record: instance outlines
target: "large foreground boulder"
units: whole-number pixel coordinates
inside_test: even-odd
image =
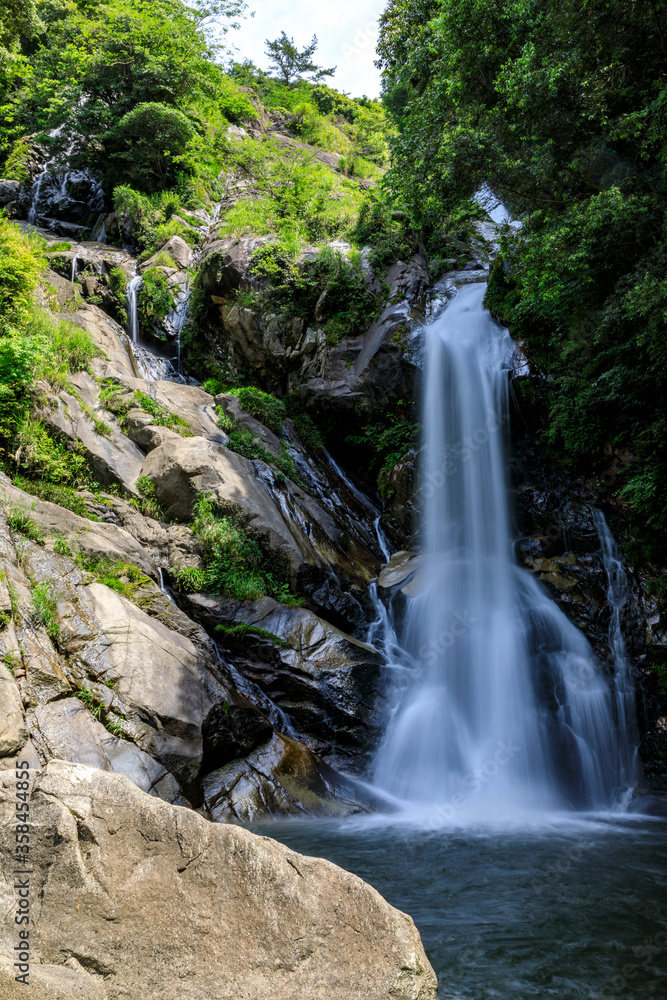
[[[22,987],[20,997],[37,1000],[43,996],[144,1000],[377,1000],[436,1000],[437,984],[412,919],[389,906],[372,887],[326,861],[304,857],[275,842],[233,826],[214,826],[194,813],[143,794],[124,777],[55,760],[34,781],[30,807],[32,830],[31,874],[33,986]],[[8,960],[18,939],[14,915],[15,788],[13,771],[0,776],[0,957]],[[44,979],[57,981],[57,967],[63,967],[61,992],[44,992]],[[0,987],[6,981],[6,963],[0,965]],[[11,979],[5,996],[14,996]]]

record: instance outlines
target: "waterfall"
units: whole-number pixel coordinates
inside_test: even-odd
[[[181,335],[187,321],[190,298],[191,294],[190,279],[188,274],[182,296],[173,311],[169,321],[172,331],[176,338],[177,350],[177,373],[182,376],[181,353]]]
[[[636,699],[631,666],[624,641],[621,622],[622,611],[629,598],[629,586],[621,555],[602,512],[596,509],[593,513],[600,543],[603,561],[608,583],[607,599],[610,610],[609,638],[610,664],[613,671],[614,710],[618,727],[629,734],[630,738],[623,748],[625,752],[622,761],[627,786],[631,787],[637,779],[638,772],[637,749],[639,739],[636,716]]]
[[[128,322],[127,332],[133,343],[137,342],[139,330],[138,311],[138,291],[143,284],[143,280],[139,275],[135,275],[128,283],[126,293],[126,303]]]
[[[511,815],[516,809],[605,808],[617,803],[628,788],[629,719],[617,713],[615,690],[582,633],[565,617],[534,578],[513,562],[505,468],[505,439],[509,416],[509,362],[514,342],[482,306],[485,284],[463,286],[441,316],[426,329],[422,459],[417,500],[422,513],[424,563],[399,636],[402,649],[393,692],[394,710],[376,760],[375,782],[414,809],[421,804],[444,818],[481,812],[486,817]]]
[[[78,259],[75,253],[72,259],[71,273],[70,278],[71,284],[74,284],[78,273]]]
[[[91,242],[96,242],[105,244],[107,239],[106,230],[106,214],[102,211],[98,216],[96,222],[91,231],[89,238]]]

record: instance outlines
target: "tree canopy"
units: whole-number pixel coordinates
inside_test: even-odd
[[[317,66],[313,61],[313,57],[318,47],[318,38],[314,35],[310,44],[299,50],[295,43],[293,38],[289,38],[283,30],[279,37],[273,41],[266,39],[266,54],[270,60],[270,66],[279,76],[286,85],[308,76],[315,82],[319,82],[325,78],[334,75],[336,67],[327,69]]]
[[[487,300],[499,316],[523,337],[535,361],[553,377],[547,385],[545,440],[561,459],[593,476],[611,472],[617,494],[639,525],[663,532],[667,527],[667,274],[667,144],[666,11],[662,0],[563,0],[557,5],[527,0],[390,0],[382,17],[378,56],[384,75],[384,99],[398,126],[389,184],[415,221],[428,231],[487,182],[522,217],[521,231],[506,232]]]

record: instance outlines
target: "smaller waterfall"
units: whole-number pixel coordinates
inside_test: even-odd
[[[96,242],[105,244],[107,239],[106,232],[106,213],[101,212],[91,232],[90,237],[90,242]]]
[[[76,254],[72,257],[72,262],[71,273],[70,278],[71,284],[74,284],[79,270],[78,261]]]
[[[137,342],[139,331],[138,306],[138,294],[139,290],[143,284],[143,280],[140,275],[135,275],[130,281],[127,286],[126,295],[128,324],[127,332],[133,343]]]
[[[42,187],[48,175],[48,162],[46,167],[35,179],[33,183],[31,195],[31,203],[28,215],[28,223],[34,227],[37,223],[37,213],[41,198]]]
[[[170,319],[170,324],[176,338],[177,352],[177,373],[182,376],[181,351],[181,340],[182,332],[187,322],[190,299],[191,294],[190,279],[188,274],[184,291],[174,310]]]
[[[75,220],[83,221],[90,212],[101,213],[104,207],[104,193],[101,183],[88,168],[69,168],[68,164],[75,151],[75,139],[68,146],[48,158],[32,183],[30,195],[30,207],[28,213],[28,222],[35,227],[43,220],[49,222],[48,228],[53,228],[53,219],[70,222]],[[51,140],[62,139],[65,126],[61,126],[48,133]]]
[[[629,597],[629,586],[621,554],[602,512],[594,509],[593,514],[601,547],[603,562],[608,582],[607,598],[611,613],[609,627],[610,664],[613,670],[613,691],[615,698],[614,709],[618,728],[627,732],[631,736],[622,753],[621,769],[624,774],[624,785],[631,789],[637,778],[637,751],[638,737],[636,715],[636,698],[631,666],[622,632],[621,615]]]

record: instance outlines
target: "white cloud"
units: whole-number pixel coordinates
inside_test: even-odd
[[[385,6],[385,0],[330,0],[319,4],[310,0],[249,0],[249,11],[255,11],[255,16],[244,18],[239,29],[226,36],[237,51],[236,58],[249,58],[263,69],[269,67],[264,51],[266,38],[274,39],[284,30],[301,48],[309,43],[314,33],[318,36],[319,46],[314,59],[317,64],[327,67],[337,66],[336,75],[325,82],[354,96],[379,96],[380,76],[374,65],[378,19]]]

